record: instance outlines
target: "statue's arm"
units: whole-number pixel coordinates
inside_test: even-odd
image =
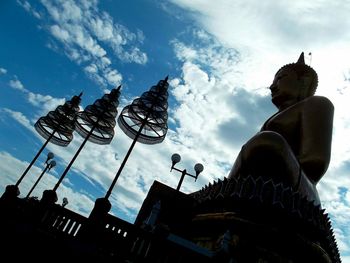
[[[299,156],[299,161],[303,170],[308,177],[315,182],[318,182],[326,171],[328,167],[331,155],[331,147],[333,123],[334,107],[330,100],[324,97],[318,96],[314,96],[307,99],[304,104],[301,111],[301,142]]]

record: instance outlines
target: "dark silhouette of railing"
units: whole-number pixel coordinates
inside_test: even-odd
[[[82,260],[94,260],[100,262],[123,262],[127,260],[131,262],[166,262],[171,255],[171,262],[185,262],[189,259],[204,262],[210,262],[214,254],[210,251],[180,237],[172,234],[162,227],[137,226],[114,216],[109,214],[98,224],[79,214],[57,204],[44,204],[32,198],[26,199],[17,198],[15,206],[9,208],[0,202],[0,209],[2,217],[0,224],[1,237],[2,241],[13,240],[6,245],[4,251],[11,254],[17,251],[25,251],[28,258],[38,259],[38,253],[50,253],[59,253],[60,259],[78,258]],[[22,256],[17,254],[17,258]]]
[[[54,205],[45,211],[41,220],[40,224],[49,231],[51,231],[73,237],[76,237],[78,233],[80,228],[87,222],[87,218],[81,215],[63,207]]]

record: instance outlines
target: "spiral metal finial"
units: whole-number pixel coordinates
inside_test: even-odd
[[[167,89],[169,85],[167,81],[168,77],[163,80],[160,80],[157,85],[151,87],[149,91],[143,93],[140,98],[135,99],[132,103],[123,109],[118,119],[118,124],[125,134],[131,138],[134,139],[139,132],[137,141],[146,144],[156,144],[162,142],[166,135],[168,127],[167,124],[168,113],[167,115],[168,101],[167,103],[168,95]]]
[[[73,132],[75,128],[75,124],[76,116],[79,111],[79,105],[81,101],[82,92],[79,96],[75,96],[69,101],[68,101],[63,105],[58,106],[54,111],[50,111],[46,116],[40,118],[35,124],[35,129],[40,135],[46,139],[50,138],[50,142],[60,146],[66,146],[72,141],[73,137]]]
[[[109,94],[105,94],[102,98],[95,101],[94,104],[87,106],[84,111],[78,113],[76,125],[76,130],[81,136],[85,138],[88,136],[92,129],[94,129],[88,139],[90,141],[97,144],[109,144],[113,138],[114,134],[114,128],[116,123],[115,119],[118,113],[117,108],[119,104],[120,91],[121,85],[117,88],[112,90]]]

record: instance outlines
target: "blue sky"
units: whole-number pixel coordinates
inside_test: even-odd
[[[313,56],[306,56],[306,62],[316,70],[319,76],[319,86],[316,94],[328,97],[335,106],[332,152],[332,159],[327,173],[318,185],[322,205],[330,214],[344,263],[350,263],[350,175],[350,145],[346,140],[350,133],[350,116],[348,112],[350,68],[349,4],[342,1],[284,1],[259,3],[255,1],[166,0],[92,1],[85,0],[35,1],[0,1],[0,192],[8,184],[15,183],[44,141],[33,129],[36,120],[83,90],[82,109],[119,84],[123,85],[119,110],[169,74],[169,131],[164,142],[157,145],[137,144],[120,177],[111,197],[114,214],[132,223],[154,179],[176,188],[180,175],[169,171],[171,154],[177,152],[183,157],[178,166],[192,172],[194,163],[201,162],[205,167],[196,184],[191,177],[184,180],[182,190],[187,193],[197,190],[213,180],[227,175],[242,144],[259,130],[266,119],[275,112],[267,89],[275,73],[282,65],[296,61],[302,51]],[[88,216],[97,197],[103,197],[132,141],[116,126],[114,139],[109,146],[101,146],[88,142],[58,190],[59,202],[66,196],[69,201],[68,208]],[[42,169],[48,151],[54,151],[58,165],[46,175],[33,194],[40,197],[43,190],[52,188],[83,140],[77,133],[68,147],[63,148],[50,144],[20,185],[21,193],[24,197]]]

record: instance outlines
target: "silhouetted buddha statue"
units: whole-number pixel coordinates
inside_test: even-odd
[[[284,186],[289,186],[298,191],[310,201],[320,204],[316,186],[317,182],[321,179],[328,167],[330,159],[334,108],[332,103],[326,98],[321,96],[314,96],[318,81],[316,72],[304,62],[304,53],[301,54],[297,62],[286,65],[279,69],[270,87],[272,101],[279,110],[266,121],[260,131],[243,146],[229,174],[229,178],[248,175],[271,178],[276,182],[283,182]]]

